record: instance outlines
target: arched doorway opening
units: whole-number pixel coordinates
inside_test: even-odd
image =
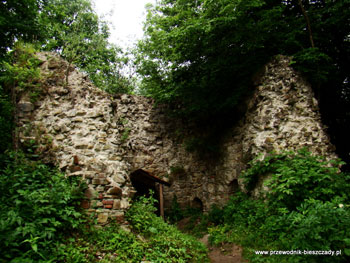
[[[201,211],[199,212],[203,212],[203,202],[197,197],[196,197],[192,200],[191,205],[191,207],[195,209]]]
[[[157,209],[158,209],[157,214],[163,217],[164,217],[163,198],[163,185],[169,186],[171,185],[167,182],[141,169],[138,169],[130,174],[130,179],[132,184],[136,191],[135,196],[134,194],[134,199],[138,197],[143,196],[149,197],[150,195],[150,189],[153,193],[153,198],[154,198],[159,201],[158,202]]]

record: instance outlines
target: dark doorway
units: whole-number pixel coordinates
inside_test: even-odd
[[[147,172],[144,171],[140,169],[135,171],[130,175],[131,182],[136,191],[137,191],[135,195],[134,194],[134,199],[139,198],[137,197],[144,196],[149,197],[150,195],[150,190],[154,193],[153,197],[157,199],[157,196],[155,195],[157,192],[155,181],[149,178]]]
[[[203,212],[203,203],[199,198],[195,197],[192,201],[191,206],[193,208],[200,211],[201,212]]]
[[[239,192],[239,186],[238,181],[239,180],[235,179],[234,180],[233,179],[229,185],[229,194],[233,194],[237,192],[238,190]]]
[[[170,186],[170,184],[159,178],[155,176],[150,174],[142,169],[138,169],[130,174],[130,179],[132,184],[136,191],[136,193],[134,196],[134,200],[139,197],[142,196],[149,197],[150,195],[150,191],[152,191],[153,192],[152,197],[158,201],[157,206],[157,215],[162,215],[161,211],[163,210],[162,204],[163,206],[163,193],[159,190],[163,187],[161,186],[164,185]]]

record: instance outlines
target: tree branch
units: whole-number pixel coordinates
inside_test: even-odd
[[[298,3],[301,9],[301,10],[306,22],[308,30],[310,42],[311,43],[311,47],[313,48],[315,47],[312,34],[311,26],[309,18],[304,7],[302,3],[302,0],[298,0]]]

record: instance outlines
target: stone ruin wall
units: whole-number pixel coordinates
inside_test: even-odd
[[[106,223],[109,219],[123,222],[126,209],[130,206],[135,190],[131,184],[130,175],[133,171],[140,169],[171,183],[171,187],[164,187],[164,196],[165,206],[169,207],[175,194],[182,207],[190,205],[196,200],[202,201],[204,211],[208,210],[212,204],[223,204],[236,189],[241,186],[238,176],[246,166],[247,162],[260,154],[265,154],[273,150],[298,149],[306,146],[314,153],[335,157],[334,150],[322,124],[317,104],[310,87],[302,78],[289,67],[289,59],[285,57],[276,58],[264,68],[264,72],[258,82],[254,95],[247,103],[247,112],[240,122],[225,136],[223,144],[223,156],[218,163],[200,159],[196,154],[187,152],[183,145],[183,138],[178,136],[177,131],[184,128],[181,124],[171,119],[158,107],[154,107],[152,99],[131,95],[112,96],[94,87],[84,74],[72,68],[69,69],[69,83],[65,84],[65,73],[69,64],[53,53],[39,53],[38,57],[42,62],[41,66],[44,96],[33,104],[27,95],[23,95],[18,105],[20,134],[22,144],[34,139],[40,145],[38,149],[47,161],[55,163],[68,176],[80,176],[87,182],[88,186],[82,206],[92,212],[97,212],[99,223]]]

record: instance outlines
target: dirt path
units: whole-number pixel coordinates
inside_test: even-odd
[[[242,249],[240,246],[233,244],[226,244],[220,247],[212,246],[209,243],[208,239],[209,235],[208,234],[199,239],[200,243],[201,242],[206,246],[208,247],[209,252],[209,256],[211,263],[247,263],[248,261],[242,259]],[[190,218],[184,218],[177,223],[177,227],[183,232],[186,226],[189,222]]]
[[[242,259],[242,249],[241,247],[234,244],[227,244],[221,247],[213,247],[209,245],[208,239],[208,235],[205,235],[204,237],[200,239],[200,243],[201,242],[207,246],[209,250],[209,257],[211,261],[211,263],[243,263],[248,262]]]

